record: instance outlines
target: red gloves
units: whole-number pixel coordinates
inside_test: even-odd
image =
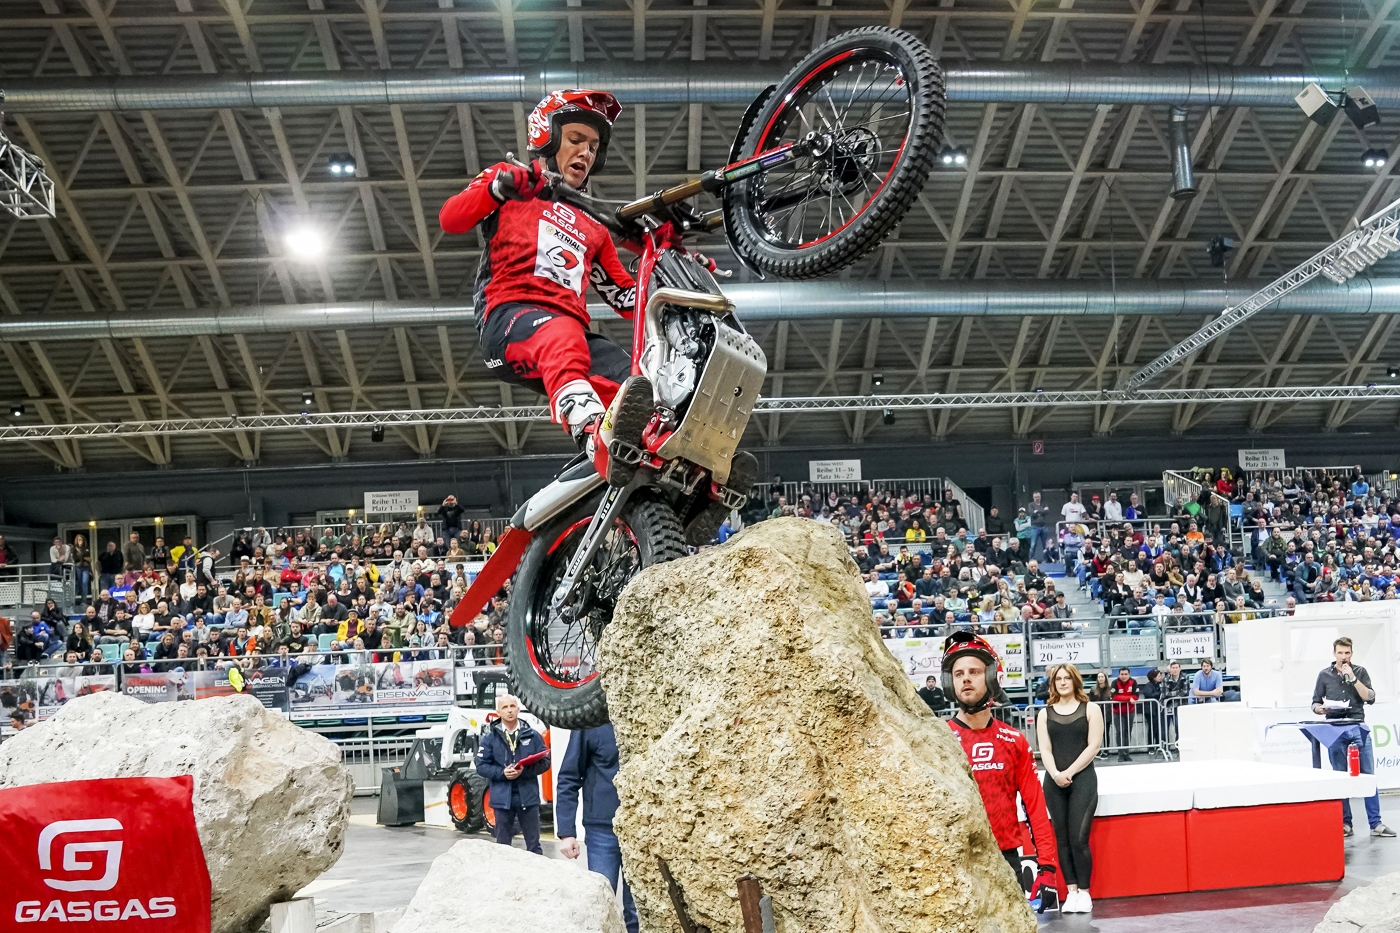
[[[543,166],[539,160],[534,160],[528,168],[501,161],[494,167],[495,175],[490,187],[491,194],[499,202],[503,203],[507,200],[526,200],[539,196],[545,185]]]

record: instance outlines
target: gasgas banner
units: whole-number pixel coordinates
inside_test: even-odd
[[[210,880],[195,825],[192,804],[193,778],[187,775],[170,778],[132,778],[53,783],[0,791],[0,876],[6,880],[0,891],[0,929],[9,931],[100,930],[115,933],[209,933],[211,927]],[[179,866],[179,871],[152,870],[152,866]]]

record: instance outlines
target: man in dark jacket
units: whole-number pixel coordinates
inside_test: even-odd
[[[518,820],[528,851],[543,855],[540,840],[540,792],[537,778],[551,767],[547,756],[523,768],[515,762],[546,750],[543,738],[527,723],[520,720],[518,699],[508,694],[499,694],[496,698],[496,709],[500,717],[482,739],[476,763],[476,771],[490,782],[490,800],[496,816],[495,836],[498,843],[511,845],[515,832],[514,826]]]
[[[934,676],[928,676],[925,686],[917,691],[920,697],[933,713],[937,714],[948,709],[950,705],[949,701],[938,683],[938,678]]]
[[[625,923],[629,933],[638,933],[638,921],[633,896],[622,874],[620,848],[611,823],[619,803],[613,781],[618,769],[618,752],[613,725],[605,725],[572,733],[558,776],[556,803],[556,835],[559,840],[559,852],[569,859],[576,859],[580,853],[575,831],[578,796],[582,791],[583,805],[582,823],[586,831],[588,870],[604,875],[615,889],[620,885],[622,890]]]

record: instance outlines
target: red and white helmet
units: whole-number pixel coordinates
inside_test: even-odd
[[[1002,672],[1001,661],[994,647],[979,635],[966,631],[955,631],[946,638],[941,664],[942,686],[945,694],[967,713],[976,713],[1004,699],[1004,692],[999,680]],[[952,678],[952,669],[956,660],[963,655],[975,656],[986,665],[986,692],[980,700],[968,705],[956,696]]]
[[[601,169],[605,161],[611,129],[622,108],[615,96],[607,92],[589,89],[565,89],[552,92],[537,104],[528,117],[528,151],[532,158],[550,158],[557,152],[560,144],[562,126],[571,123],[584,123],[593,127],[600,136],[599,148],[593,166],[593,172]]]

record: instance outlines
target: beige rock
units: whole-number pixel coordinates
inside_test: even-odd
[[[1331,906],[1324,918],[1314,929],[1314,933],[1400,933],[1400,871],[1380,877],[1366,886],[1355,889]]]
[[[436,859],[394,929],[394,933],[568,933],[627,933],[615,895],[606,878],[575,861],[550,858],[480,839],[460,841]]]
[[[354,783],[334,744],[265,709],[257,699],[244,695],[175,703],[149,704],[115,693],[100,693],[68,702],[54,718],[22,732],[0,746],[0,789],[52,782],[106,778],[193,775],[195,821],[211,879],[213,933],[238,933],[255,929],[268,917],[272,903],[286,900],[336,862],[343,850]]]
[[[868,600],[840,535],[828,526],[801,519],[777,519],[751,527],[720,548],[644,571],[627,587],[602,641],[600,663],[623,763],[616,780],[622,804],[614,821],[645,933],[680,933],[656,863],[663,857],[685,893],[693,919],[719,933],[743,933],[734,882],[744,873],[754,873],[772,899],[779,933],[1033,933],[1036,921],[997,846],[965,757],[950,729],[930,714],[872,626]]]

